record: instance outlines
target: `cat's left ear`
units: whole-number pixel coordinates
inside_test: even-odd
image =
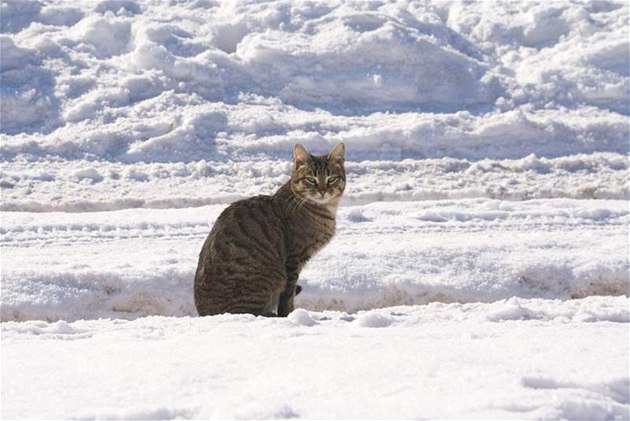
[[[343,143],[338,143],[332,150],[329,154],[328,156],[328,160],[339,164],[343,164],[344,163],[345,147]]]

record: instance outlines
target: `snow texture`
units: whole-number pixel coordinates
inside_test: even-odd
[[[0,6],[0,205],[2,369],[2,418],[115,419],[238,418],[487,418],[623,420],[629,417],[630,394],[628,336],[629,261],[630,73],[629,4],[621,0],[578,1],[269,1],[3,0]],[[273,192],[289,178],[292,145],[302,143],[314,153],[325,153],[338,142],[346,143],[348,186],[338,213],[337,237],[303,270],[297,308],[286,320],[234,315],[197,318],[192,299],[192,281],[200,247],[219,213],[232,201]]]
[[[88,320],[48,323],[40,321],[2,323],[3,357],[3,418],[154,419],[416,419],[628,419],[629,411],[627,364],[628,346],[628,297],[592,297],[573,301],[509,299],[487,304],[443,304],[370,310],[352,316],[343,312],[308,312],[300,308],[283,320],[244,315],[228,315],[200,318],[147,317],[134,320]]]
[[[402,304],[425,304],[433,301],[454,302],[492,301],[517,296],[529,298],[567,299],[598,295],[622,295],[628,292],[628,223],[630,219],[627,203],[622,201],[555,199],[514,202],[480,199],[410,202],[382,202],[341,208],[337,216],[339,227],[335,240],[313,258],[301,275],[302,292],[298,297],[298,306],[315,310],[336,309],[350,312]],[[2,225],[3,247],[2,261],[3,285],[2,320],[74,320],[104,317],[129,319],[150,315],[195,316],[191,287],[199,251],[212,224],[225,206],[215,205],[185,209],[136,209],[90,213],[46,213],[4,212]]]

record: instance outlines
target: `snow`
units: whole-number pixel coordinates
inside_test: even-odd
[[[2,418],[161,419],[184,418],[405,418],[628,419],[630,400],[628,335],[629,281],[630,50],[627,2],[613,0],[533,2],[297,1],[176,2],[7,0],[0,5],[0,122],[2,386]],[[234,200],[273,192],[288,179],[292,146],[298,142],[320,154],[339,142],[346,143],[348,186],[339,210],[337,236],[302,272],[296,310],[283,320],[240,315],[196,318],[191,287],[199,249],[219,213]]]
[[[304,288],[297,301],[299,306],[314,310],[336,309],[350,312],[402,304],[425,304],[432,301],[455,302],[493,301],[514,296],[570,299],[595,295],[620,295],[628,292],[628,224],[630,216],[626,201],[554,199],[514,202],[480,199],[411,202],[378,202],[360,206],[341,207],[337,216],[339,227],[335,240],[313,259],[302,273],[300,282]],[[3,283],[2,320],[75,320],[101,317],[130,319],[149,315],[196,316],[190,289],[199,252],[208,232],[225,205],[214,205],[187,209],[135,209],[90,213],[52,213],[4,212],[2,225],[3,247],[2,261]]]
[[[150,317],[133,320],[89,320],[49,323],[38,321],[2,323],[3,350],[3,417],[106,419],[275,419],[294,418],[317,419],[427,418],[522,419],[628,419],[628,298],[592,297],[574,301],[513,299],[486,304],[440,304],[372,310],[354,315],[332,311],[314,312],[298,309],[285,319],[269,319],[247,315],[227,315],[203,318]],[[39,396],[34,406],[32,396]]]

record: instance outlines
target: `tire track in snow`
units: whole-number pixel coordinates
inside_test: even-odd
[[[539,231],[548,232],[581,229],[597,230],[618,229],[627,223],[627,212],[614,212],[601,208],[584,215],[571,215],[563,209],[547,215],[533,215],[522,210],[510,211],[492,211],[466,210],[445,212],[436,207],[419,207],[418,211],[404,215],[388,210],[397,208],[396,202],[380,203],[376,209],[372,206],[359,206],[340,209],[337,238],[355,236],[405,234],[478,232],[487,231]],[[140,221],[133,223],[122,223],[100,222],[98,217],[88,218],[93,221],[69,221],[65,223],[48,223],[46,215],[35,215],[27,222],[10,222],[0,228],[0,244],[4,247],[27,247],[45,244],[70,245],[136,239],[163,241],[178,239],[202,240],[208,234],[213,223],[198,219],[204,213],[200,210],[195,221],[158,222]],[[158,209],[149,214],[161,214]]]
[[[225,205],[237,200],[260,194],[270,194],[286,181],[290,172],[290,161],[285,160],[246,162],[138,163],[124,165],[120,163],[85,161],[23,164],[11,162],[4,163],[0,182],[3,192],[3,200],[0,207],[3,211],[36,212],[69,212],[74,213],[108,211],[137,208],[162,209]],[[531,156],[514,160],[471,160],[450,158],[434,159],[406,159],[402,161],[367,161],[347,163],[348,189],[342,201],[343,206],[355,206],[378,202],[418,201],[471,198],[485,198],[507,200],[521,200],[555,198],[628,200],[628,158],[622,154],[596,153],[550,159]]]

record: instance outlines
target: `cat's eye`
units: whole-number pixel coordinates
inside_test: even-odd
[[[339,178],[338,176],[331,176],[327,178],[327,184],[330,185],[336,182]]]
[[[317,179],[313,177],[307,176],[309,177],[305,177],[304,181],[308,184],[314,186],[315,186],[319,183],[317,183]]]

